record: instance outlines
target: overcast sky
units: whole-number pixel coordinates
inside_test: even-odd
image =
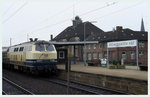
[[[41,40],[49,40],[52,33],[54,37],[64,30],[67,27],[72,25],[72,21],[74,16],[78,15],[82,20],[83,22],[86,21],[96,21],[96,23],[92,23],[101,29],[105,31],[109,31],[113,29],[114,27],[119,26],[123,26],[123,28],[129,28],[133,30],[139,31],[140,30],[141,22],[142,17],[144,20],[145,30],[148,31],[148,18],[149,20],[148,7],[148,0],[1,0],[0,3],[0,8],[1,16],[0,14],[2,29],[1,28],[2,36],[2,46],[9,46],[10,44],[10,38],[12,38],[12,45],[27,41],[27,35],[28,33],[29,37],[36,38],[36,37],[40,39]]]

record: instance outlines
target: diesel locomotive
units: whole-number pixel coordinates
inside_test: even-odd
[[[57,65],[57,53],[54,45],[47,41],[41,40],[37,40],[36,38],[33,42],[32,38],[31,41],[8,47],[7,51],[4,51],[3,54],[3,67],[6,67],[11,69],[15,69],[23,71],[36,72],[56,72],[57,70],[56,63]]]

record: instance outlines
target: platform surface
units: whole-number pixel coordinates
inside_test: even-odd
[[[142,71],[138,70],[136,66],[126,66],[126,69],[110,69],[102,67],[90,66],[84,66],[84,64],[72,64],[71,66],[71,70],[74,71],[84,72],[96,74],[101,74],[115,76],[128,78],[132,78],[142,80],[148,80],[148,71]],[[59,64],[57,65],[58,69],[62,69],[65,70],[65,65],[63,64]]]

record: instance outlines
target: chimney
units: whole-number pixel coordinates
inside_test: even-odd
[[[72,20],[73,24],[73,28],[75,29],[81,22],[82,24],[82,21],[79,16],[76,16],[74,20]]]
[[[116,31],[122,31],[123,27],[121,26],[116,26]]]
[[[53,35],[51,35],[50,38],[50,40],[53,40]]]

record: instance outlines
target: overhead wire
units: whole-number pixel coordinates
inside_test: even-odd
[[[27,33],[28,36],[29,34],[30,33],[30,35],[34,33],[42,30],[50,27],[56,26],[56,25],[64,23],[72,19],[70,18],[63,20],[53,24],[50,24],[46,26],[40,28],[32,31],[31,32]],[[90,11],[84,13],[79,16],[85,15],[92,12],[102,9],[106,7],[108,7],[117,3],[118,2],[113,2],[113,3],[105,5],[105,6],[94,9]],[[74,9],[73,8],[73,10],[74,10]],[[46,19],[45,18],[45,20],[46,20]]]
[[[33,31],[30,31],[33,33],[37,31],[39,31],[47,28],[51,26],[51,27],[56,25],[61,24],[69,20],[71,20],[71,18],[67,18],[69,19],[66,19],[62,21],[58,22],[54,24],[51,24],[41,28],[37,29]],[[105,8],[112,5],[116,4],[116,2],[114,3],[114,2],[108,5],[102,6],[104,7],[97,8],[93,10],[86,12],[80,15],[80,16],[85,15],[92,12]]]
[[[49,16],[45,19],[41,21],[38,23],[36,24],[40,24],[43,23],[49,19],[49,18],[56,17],[56,16],[62,14],[60,13],[64,13],[64,11],[69,11],[66,9],[71,9],[69,8],[74,7],[72,5],[60,11],[53,15]],[[34,33],[36,31],[47,28],[47,26],[51,26],[51,27],[56,25],[60,23],[60,24],[65,22],[71,19],[69,18],[67,19],[66,19],[62,21],[60,21],[56,23],[49,25],[45,26],[44,28],[40,28],[34,31],[33,31],[26,33],[28,37],[30,32],[30,35]],[[34,27],[36,25],[32,25],[29,29]],[[74,4],[74,5],[78,3],[77,2],[75,3]],[[21,32],[23,32],[27,31],[25,30],[23,31]],[[18,37],[20,37],[19,35]],[[22,34],[22,36],[23,36],[23,35]]]
[[[2,15],[3,16],[9,12],[9,11],[15,4],[13,1],[11,4]]]
[[[47,28],[51,26],[51,27],[56,25],[61,24],[71,19],[69,18],[67,19],[66,19],[62,21],[56,22],[58,23],[51,24],[41,28],[35,30],[30,32],[30,33],[34,33],[34,32],[42,30]],[[110,14],[112,14],[116,13],[125,9],[125,10],[132,7],[133,5],[132,6],[125,8],[122,9],[108,14],[100,17],[98,18],[101,18]],[[80,15],[84,15],[95,11],[101,9],[105,8],[103,7],[95,9],[94,9],[91,11],[86,12]],[[113,3],[115,4],[114,2],[112,3],[110,4],[109,5],[109,6],[112,5],[114,4]],[[136,3],[135,5],[137,5]],[[107,6],[108,8],[108,4]],[[139,3],[138,2],[138,4],[139,4]]]
[[[135,4],[121,9],[116,11],[114,11],[110,13],[109,13],[97,18],[93,18],[96,19],[98,19],[103,18],[107,16],[108,16],[121,12],[125,10],[127,10],[131,8],[136,7],[138,5],[142,4],[144,2],[142,1],[140,2],[139,2]]]
[[[2,22],[3,24],[7,22],[9,20],[21,10],[27,3],[26,1],[22,6],[21,6],[12,14],[6,19]]]
[[[53,24],[50,24],[41,28],[32,31],[26,34],[28,34],[30,33],[30,35],[36,32],[50,27],[52,27],[59,24],[62,24],[62,23],[66,22],[72,19],[70,18],[63,20]],[[108,4],[102,7],[97,8],[90,11],[84,13],[79,16],[86,15],[87,14],[104,8],[116,4],[117,2],[113,2],[114,3]],[[60,15],[60,12],[57,13],[58,14],[52,15],[51,17],[56,16],[56,15]],[[39,23],[41,23],[47,20],[47,18]],[[70,8],[70,6],[68,8],[64,9],[64,12],[67,9]],[[74,11],[74,6],[75,4],[73,4],[73,11]],[[62,10],[61,12],[63,12]],[[73,13],[74,14],[74,12]],[[72,7],[72,6],[71,7]],[[33,27],[33,26],[32,26]],[[31,28],[31,27],[30,28]]]
[[[126,10],[130,8],[134,7],[142,3],[143,2],[139,2],[131,6],[129,6],[125,8],[112,12],[106,15],[104,15],[98,18],[103,18],[103,17],[111,15],[117,13],[121,11]],[[33,32],[42,30],[48,28],[48,27],[57,25],[67,21],[71,19],[70,18],[56,23],[55,24],[51,24],[46,26],[33,31],[32,30],[32,34]],[[119,2],[114,2],[112,3],[108,5],[108,4],[105,6],[95,9],[92,10],[84,13],[79,16],[85,15],[92,12],[96,11],[100,9],[102,9],[115,4]],[[97,19],[96,17],[95,19]]]
[[[79,15],[82,16],[96,11],[107,7],[115,4],[119,2],[114,2],[110,4],[107,4],[104,6],[91,10],[82,14]]]
[[[69,11],[67,10],[73,7],[72,5],[60,11],[53,15],[48,16],[48,17],[41,21],[36,24],[35,24],[28,28],[28,30],[29,30],[39,24],[44,23],[44,22],[49,20],[49,18],[52,18],[57,16],[60,15],[60,14],[66,12],[64,11]],[[26,29],[21,32],[23,32],[28,31]],[[77,3],[76,2],[76,4],[77,4]]]

